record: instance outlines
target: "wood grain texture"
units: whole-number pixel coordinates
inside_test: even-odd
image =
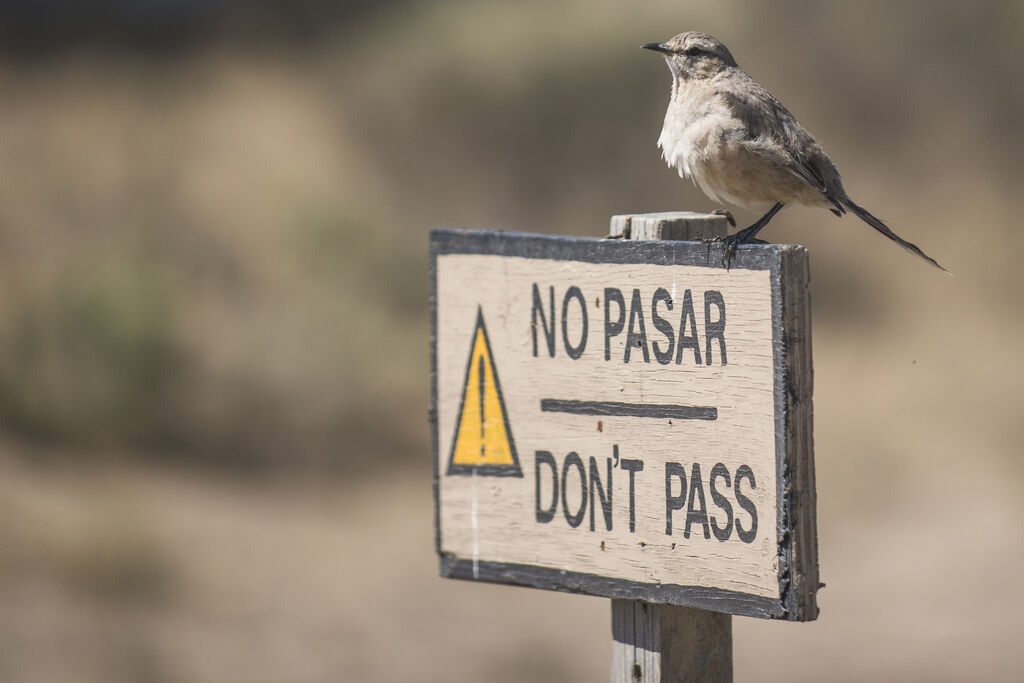
[[[719,588],[766,597],[778,595],[777,533],[773,521],[776,502],[775,419],[770,280],[768,270],[731,270],[627,264],[583,264],[503,257],[451,255],[439,266],[438,289],[449,300],[472,287],[465,304],[444,309],[439,319],[439,373],[440,453],[446,458],[452,451],[459,405],[465,390],[466,363],[477,309],[482,307],[506,404],[508,420],[525,476],[520,479],[443,477],[441,493],[443,550],[462,557],[579,571],[637,581]],[[608,286],[621,287],[626,308],[631,290],[638,289],[645,305],[659,286],[679,297],[692,290],[702,329],[705,291],[721,292],[727,304],[727,363],[695,364],[694,355],[686,349],[679,364],[662,365],[625,345],[625,329],[610,343],[610,361],[605,358],[602,328],[605,291]],[[714,464],[723,463],[731,478],[743,465],[753,469],[757,488],[744,489],[760,513],[757,536],[752,543],[706,539],[701,530],[684,539],[685,508],[673,513],[674,533],[666,534],[665,465],[668,461],[682,465],[688,483],[698,463],[705,490]],[[568,287],[578,286],[592,309],[588,345],[580,359],[569,359],[559,338],[554,359],[548,356],[538,331],[538,356],[532,354],[531,292],[533,283],[541,284],[545,300],[553,284],[557,315]],[[542,400],[551,398],[717,407],[718,418],[712,421],[553,414],[542,410]],[[591,480],[591,458],[595,459],[602,486],[608,487],[607,461],[618,446],[620,458],[642,459],[646,469],[634,475],[634,532],[629,531],[629,475],[624,470],[612,468],[612,529],[608,529],[580,480]],[[536,478],[540,471],[542,504],[554,497],[559,510],[554,519],[542,525],[535,520]],[[555,473],[535,463],[537,452],[551,453],[557,464],[558,496],[554,489]],[[582,505],[585,519],[571,529],[564,511],[576,512]],[[570,453],[577,453],[584,467],[564,471]],[[582,333],[577,324],[568,330],[573,341]],[[675,493],[681,494],[682,481],[675,481]],[[708,354],[701,338],[702,360]]]
[[[616,215],[611,218],[610,229],[611,236],[635,240],[657,240],[696,241],[726,236],[729,224],[725,217],[712,214],[679,211],[653,213]]]
[[[740,247],[730,272],[720,267],[720,246],[680,243],[554,238],[539,235],[437,231],[432,236],[434,390],[432,416],[437,502],[435,519],[442,575],[620,597],[642,599],[769,618],[806,619],[816,614],[813,466],[810,460],[809,324],[787,336],[778,333],[790,308],[806,295],[806,270],[791,281],[780,276],[806,252],[797,247]],[[688,359],[662,366],[636,352],[624,363],[623,335],[612,341],[615,363],[603,359],[603,298],[607,286],[619,287],[629,308],[629,292],[641,291],[645,307],[658,286],[672,292],[677,306],[687,288],[702,319],[703,291],[720,291],[729,305],[729,365],[697,365]],[[445,477],[475,316],[483,310],[522,468],[523,478]],[[755,543],[665,534],[665,462],[678,460],[687,466],[700,461],[702,483],[707,486],[711,465],[720,462],[734,475],[741,463],[757,470],[758,489],[749,493],[763,515]],[[580,505],[580,474],[592,475],[592,457],[602,480],[615,479],[611,487],[612,528],[606,528],[600,506],[580,508],[582,517],[575,528],[562,512],[544,525],[535,520],[535,500],[551,498],[548,487],[537,497],[537,452],[550,451],[562,467],[569,452],[579,453],[581,466],[568,479],[573,511]],[[591,339],[579,358],[569,361],[559,328],[554,358],[548,356],[542,333],[540,354],[531,353],[536,322],[530,320],[532,284],[544,294],[545,310],[555,309],[561,325],[563,294],[570,282],[583,292],[590,309]],[[620,416],[557,415],[541,409],[543,399],[580,399],[641,404],[709,404],[717,396],[718,420],[654,420]],[[711,227],[724,232],[725,219],[616,218],[644,227],[640,234],[667,235],[683,232],[692,239]],[[608,478],[606,464],[617,445],[623,458],[644,457],[647,467],[635,482],[635,532],[627,526],[629,497],[627,474],[617,467]],[[579,316],[567,325],[571,343],[580,339]],[[792,447],[802,442],[803,459],[792,460]],[[807,377],[786,391],[786,377]],[[548,285],[557,289],[554,307],[549,307]]]
[[[732,643],[732,624],[730,615],[692,608],[655,604],[634,600],[612,600],[612,625],[613,643],[610,681],[617,683],[730,683],[733,679]]]
[[[784,523],[792,527],[793,538],[788,544],[789,566],[788,585],[785,590],[787,611],[802,620],[814,620],[818,614],[816,599],[819,582],[816,512],[816,488],[813,443],[813,373],[811,339],[811,315],[809,258],[806,250],[786,250],[783,254],[781,292],[785,355],[785,422],[787,453],[784,462],[788,469],[781,478],[786,484],[783,503],[789,517]]]

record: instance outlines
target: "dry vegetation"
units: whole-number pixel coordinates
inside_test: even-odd
[[[366,11],[306,42],[210,40],[155,55],[89,43],[43,58],[9,57],[0,62],[0,512],[0,679],[25,681],[600,680],[606,674],[607,601],[439,581],[432,558],[427,438],[426,231],[437,224],[601,235],[612,212],[714,207],[665,169],[654,146],[669,82],[664,66],[636,46],[688,27],[722,36],[746,68],[783,98],[836,159],[852,195],[956,273],[946,279],[849,219],[794,209],[772,224],[766,239],[806,243],[812,254],[823,612],[815,625],[736,622],[737,680],[912,680],[1008,680],[1023,674],[1024,599],[1020,591],[1024,369],[1020,361],[1021,213],[1024,95],[1018,72],[1024,13],[1019,2],[834,4],[714,2],[626,4],[576,1],[565,3],[442,3]]]

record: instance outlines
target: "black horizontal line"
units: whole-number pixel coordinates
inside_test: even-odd
[[[541,410],[545,412],[557,412],[580,415],[638,417],[680,419],[717,420],[717,407],[668,404],[648,404],[601,401],[587,401],[552,399],[541,399]]]

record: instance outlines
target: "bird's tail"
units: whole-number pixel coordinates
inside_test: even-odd
[[[898,236],[891,230],[879,219],[855,203],[847,197],[843,199],[843,204],[865,222],[879,232],[895,242],[908,251],[922,258],[932,265],[947,273],[949,272],[936,261],[927,255],[916,245]]]

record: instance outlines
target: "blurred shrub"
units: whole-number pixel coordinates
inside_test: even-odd
[[[127,259],[64,273],[53,286],[17,302],[14,311],[0,329],[0,418],[10,427],[27,434],[84,442],[132,440],[153,434],[168,408],[169,388],[180,360],[180,349],[176,343],[167,288],[156,269],[137,260]]]
[[[411,316],[422,317],[429,292],[425,229],[418,240],[403,226],[385,226],[372,217],[317,204],[300,208],[292,226],[292,233],[298,257],[310,279],[319,280],[321,284],[356,296],[365,308],[388,312],[402,318]]]

